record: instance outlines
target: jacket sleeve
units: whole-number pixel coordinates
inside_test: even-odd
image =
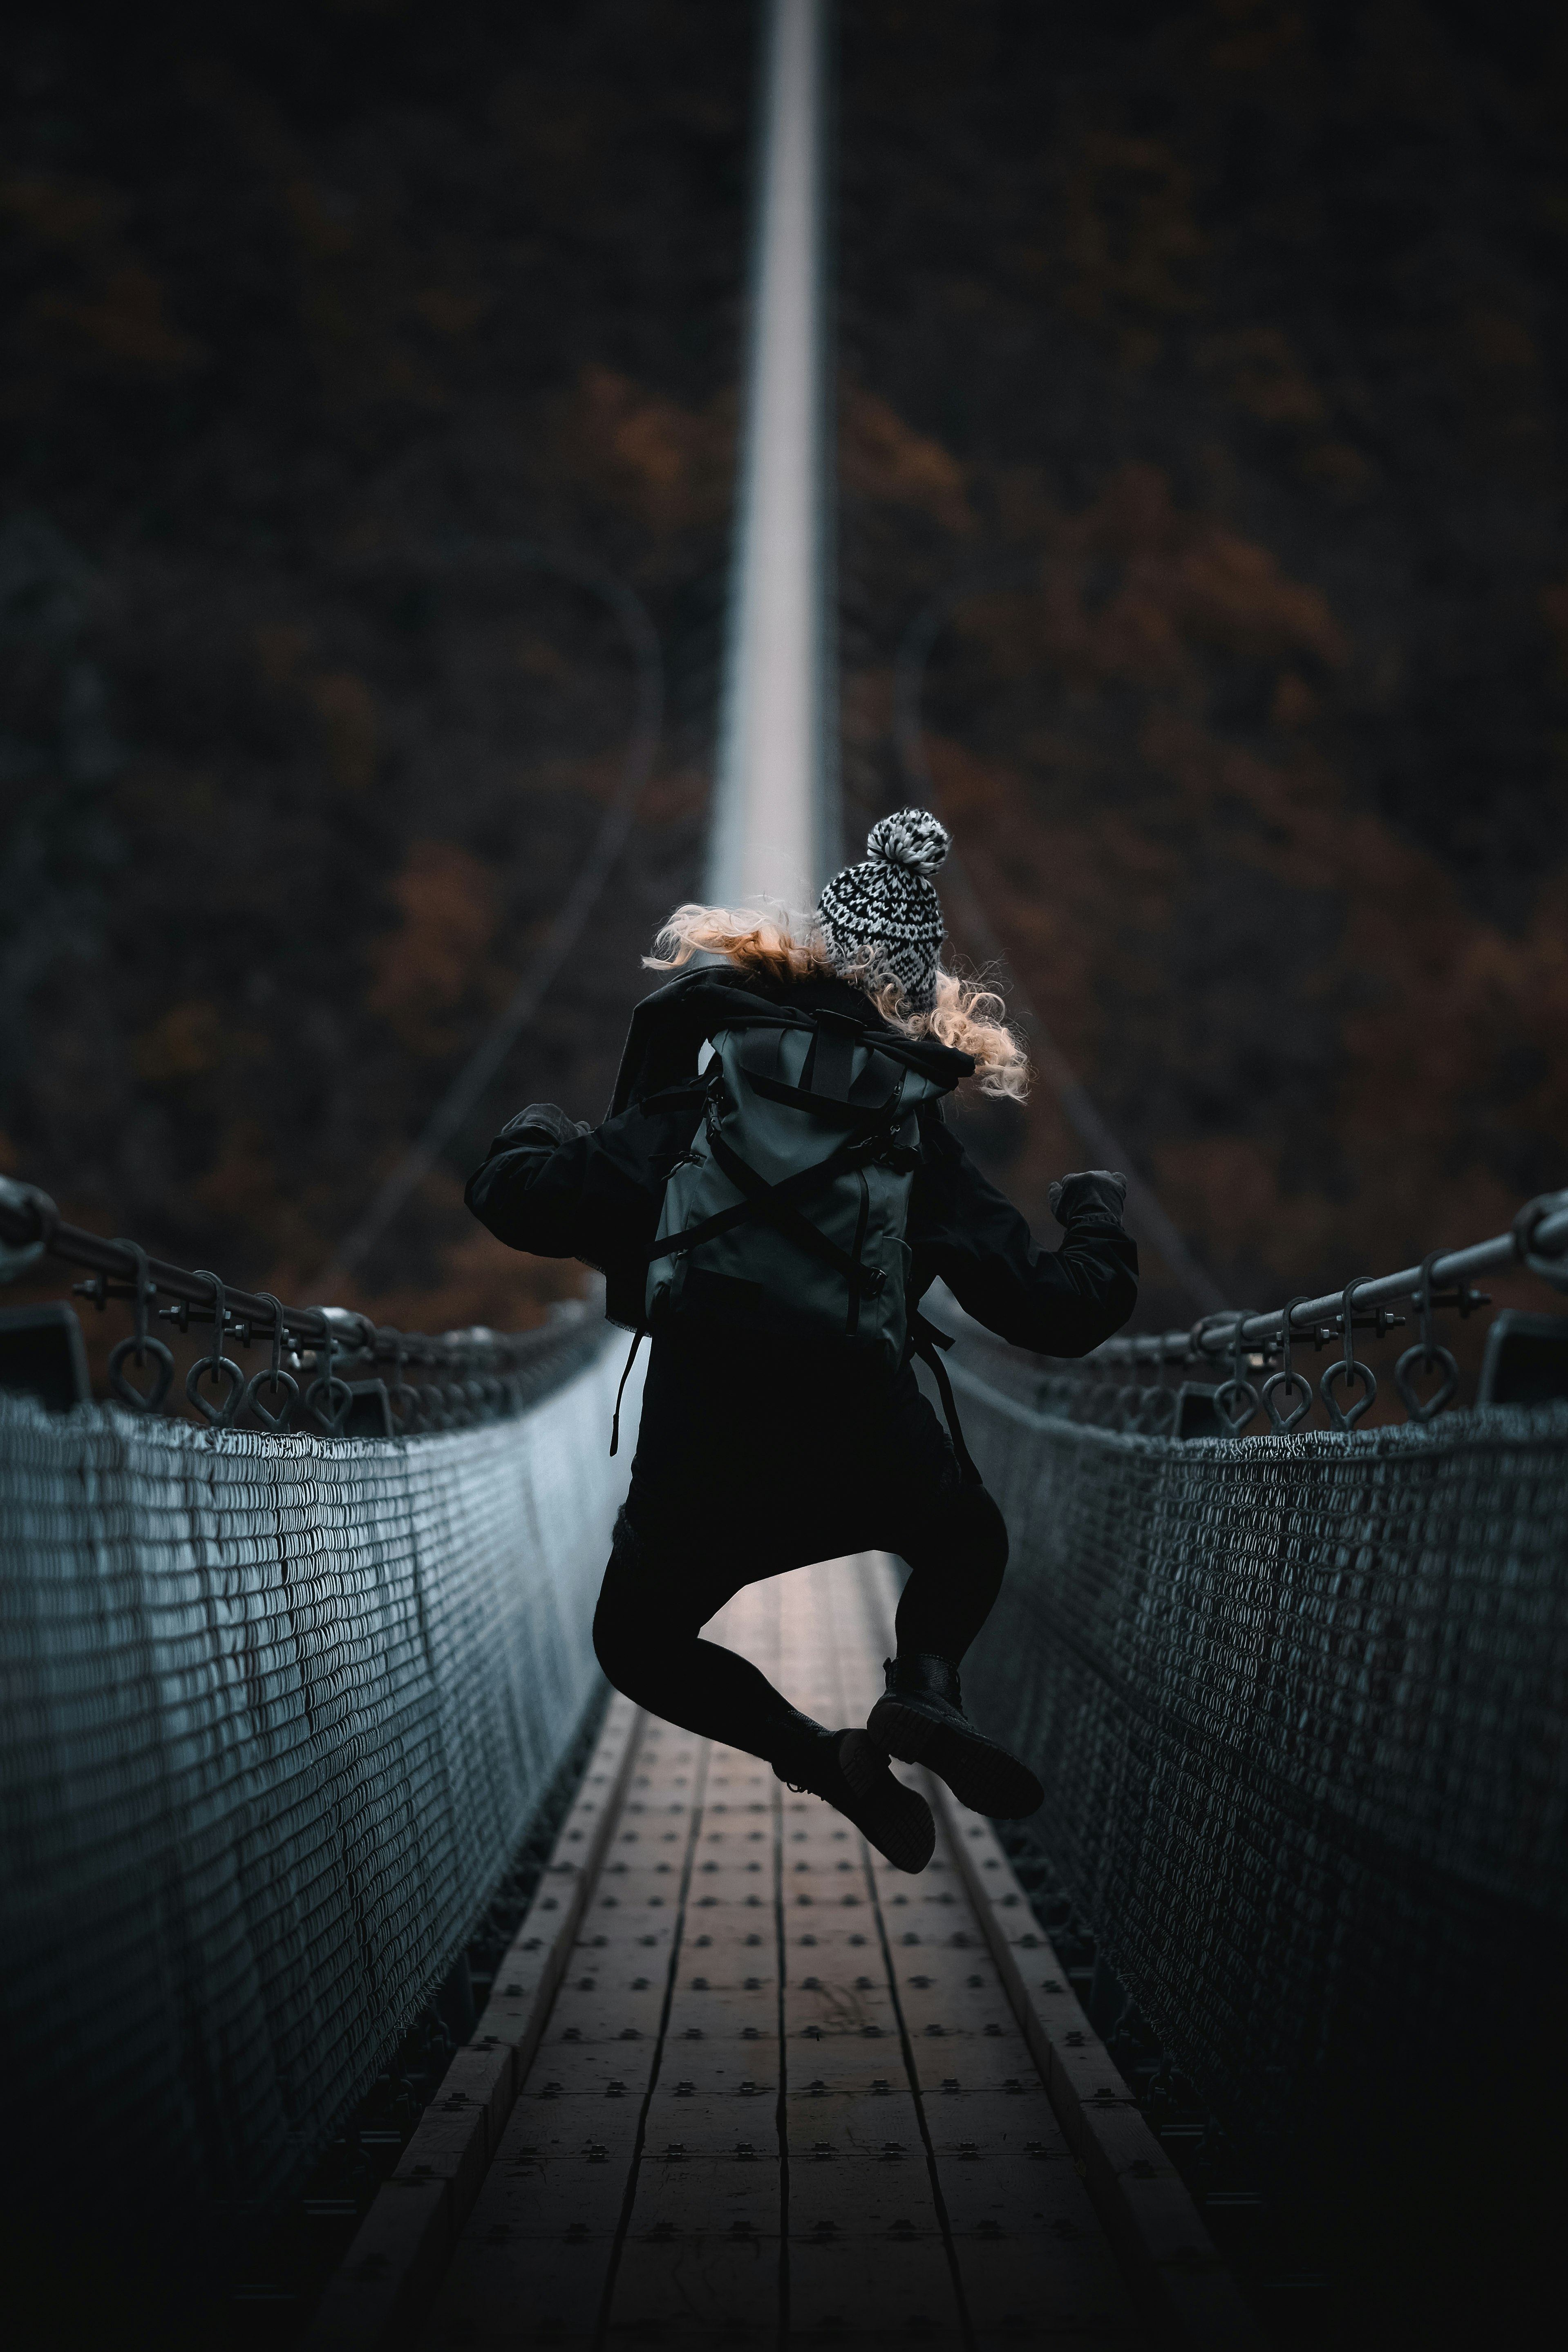
[[[1066,1186],[1058,1211],[1067,1234],[1056,1252],[1042,1249],[1019,1212],[980,1173],[952,1133],[935,1121],[922,1128],[927,1157],[911,1205],[911,1242],[920,1288],[940,1276],[967,1312],[1001,1338],[1037,1353],[1072,1358],[1085,1354],[1124,1325],[1137,1300],[1137,1253],[1104,1189],[1080,1178]]]
[[[653,1239],[668,1168],[689,1146],[700,1109],[703,1086],[694,1081],[641,1101],[595,1129],[576,1128],[552,1106],[538,1106],[517,1116],[495,1139],[484,1161],[469,1179],[465,1196],[468,1208],[501,1242],[541,1256],[577,1258],[607,1272],[633,1265]]]

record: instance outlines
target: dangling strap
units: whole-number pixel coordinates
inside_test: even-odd
[[[915,1314],[912,1325],[912,1351],[927,1364],[937,1381],[943,1412],[964,1484],[978,1486],[984,1483],[966,1446],[948,1374],[940,1351],[952,1348],[953,1338],[934,1327],[922,1315]]]
[[[647,1333],[647,1325],[639,1323],[618,1384],[613,1414],[611,1441],[609,1450],[612,1458],[617,1454],[620,1410],[625,1390],[639,1349]]]

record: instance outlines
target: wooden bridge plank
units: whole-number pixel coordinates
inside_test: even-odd
[[[590,2341],[599,2322],[606,2273],[616,2243],[647,2095],[657,2067],[661,2021],[676,1950],[679,1882],[691,1836],[695,1743],[648,1722],[626,1775],[625,1802],[644,1805],[633,1821],[637,1864],[617,1871],[616,1859],[626,1854],[624,1810],[604,1837],[605,1867],[583,1911],[583,1928],[489,2172],[458,2244],[423,2340],[433,2346]],[[649,1789],[658,1790],[658,1832],[647,1841],[660,1859],[643,1859]],[[667,1836],[676,1860],[665,1862]]]
[[[962,2343],[963,2327],[953,2296],[947,2252],[940,2233],[843,2232],[827,2242],[792,2233],[790,2251],[790,2344],[830,2341],[837,2351],[841,2331],[907,2350],[912,2342]]]
[[[1133,2342],[1142,2332],[1048,2101],[940,1814],[937,1852],[917,1886],[868,1851],[867,1868],[889,1936],[896,1994],[968,2324],[978,2333],[1088,2333],[1099,2341]],[[876,1571],[867,1563],[859,1602],[875,1635]],[[869,1637],[857,1645],[862,1658],[881,1646]],[[840,1608],[848,1615],[856,1598],[847,1593]]]
[[[782,2189],[776,2128],[777,2049],[775,1780],[756,1760],[721,1748],[710,1751],[691,1852],[681,1947],[672,1974],[667,2028],[647,2113],[646,2141],[607,2314],[610,2336],[649,2335],[669,2343],[773,2343],[777,2326]],[[727,1609],[713,1633],[771,1664],[778,1615],[776,1596],[752,1588]]]
[[[874,2342],[963,2342],[962,2315],[908,2068],[863,1841],[832,1810],[815,1798],[790,1796],[784,1801],[784,1909],[787,1973],[784,1993],[790,2207],[789,2341],[839,2340],[840,2331]],[[847,1656],[842,1602],[847,1563],[837,1563],[790,1579],[785,1688],[798,1703],[835,1727],[865,1718],[870,1674],[864,1660]]]
[[[676,2346],[833,2343],[839,2352],[885,2352],[920,2339],[982,2351],[1026,2339],[1071,2347],[1142,2342],[1144,2330],[1084,2182],[1083,2160],[1039,2071],[1052,2049],[1016,1978],[1020,1968],[1054,1963],[988,1826],[939,1812],[939,1853],[921,1880],[892,1871],[821,1801],[788,1792],[756,1761],[649,1722],[628,1754],[616,1819],[598,1827],[600,1860],[520,2088],[457,2246],[421,2343],[426,2347],[608,2346],[644,2339]],[[826,1565],[742,1591],[712,1629],[770,1671],[795,1702],[833,1724],[862,1720],[879,1683],[883,1570],[874,1563]],[[498,1979],[496,2006],[523,2005]]]
[[[1238,2290],[1221,2265],[1184,2186],[1149,2129],[1079,2006],[989,1823],[957,1804],[941,1782],[921,1775],[939,1821],[939,1858],[949,1863],[965,1895],[973,1926],[921,1927],[921,1942],[907,1948],[931,1957],[922,1971],[934,1977],[953,1953],[987,1952],[1031,2060],[1030,2078],[1040,2083],[1082,2179],[1090,2220],[1073,2244],[1108,2243],[1131,2285],[1144,2325],[1197,2344],[1257,2344],[1259,2331]],[[861,1598],[873,1630],[890,1622],[892,1588],[885,1561],[866,1561]],[[1007,2265],[976,2250],[963,2256],[966,2277],[987,2281],[973,2309],[976,2326],[991,2326],[985,2309]],[[1069,2193],[1053,2220],[1082,2227]],[[922,2071],[934,2072],[930,2038],[924,2036]],[[1007,2201],[1021,2214],[1021,2192],[1014,2189]],[[980,1958],[965,1973],[987,1974]]]
[[[479,2019],[473,2048],[459,2052],[388,2182],[381,2188],[302,2339],[306,2352],[369,2352],[407,2331],[435,2288],[470,2204],[483,2185],[486,2163],[531,2059],[570,1958],[646,1724],[640,1711],[617,1696],[609,1706],[589,1768],[563,1822],[538,1889],[494,1981],[502,1989]]]

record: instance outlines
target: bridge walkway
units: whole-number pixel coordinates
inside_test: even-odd
[[[617,1700],[553,1858],[482,2019],[357,2237],[310,2334],[311,2346],[470,2347],[832,2343],[845,2350],[926,2340],[984,2348],[1022,2340],[1131,2346],[1195,2332],[1201,2341],[1240,2340],[1251,2332],[1187,2198],[1092,2034],[987,1824],[947,1804],[932,1865],[918,1879],[892,1871],[826,1804],[785,1790],[763,1764],[647,1717]],[[893,1594],[888,1563],[875,1557],[826,1564],[747,1589],[716,1620],[714,1633],[753,1657],[803,1706],[830,1722],[862,1721],[879,1685]]]

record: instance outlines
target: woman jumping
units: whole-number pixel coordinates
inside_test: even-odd
[[[836,876],[809,920],[684,905],[669,919],[649,965],[682,972],[635,1012],[609,1116],[591,1129],[548,1104],[527,1108],[505,1127],[467,1189],[468,1206],[502,1242],[540,1255],[580,1258],[605,1272],[607,1314],[652,1343],[637,1452],[595,1621],[595,1646],[606,1676],[626,1696],[675,1725],[766,1759],[781,1780],[826,1799],[900,1869],[923,1870],[935,1844],[930,1807],[889,1771],[889,1758],[926,1764],[970,1807],[996,1817],[1025,1817],[1044,1800],[1036,1776],[964,1715],[958,1668],[996,1600],[1008,1552],[1001,1512],[915,1382],[913,1355],[941,1369],[919,1302],[939,1277],[975,1319],[1012,1344],[1049,1356],[1081,1356],[1124,1323],[1136,1299],[1136,1249],[1120,1222],[1126,1180],[1101,1171],[1067,1175],[1050,1189],[1064,1243],[1047,1254],[944,1125],[942,1100],[959,1083],[1021,1100],[1029,1072],[997,998],[942,968],[942,917],[931,878],[950,843],[928,812],[908,809],[872,828],[867,860]],[[800,1712],[750,1663],[700,1633],[741,1586],[814,1562],[875,1549],[908,1563],[885,1690],[863,1728],[828,1728]]]

